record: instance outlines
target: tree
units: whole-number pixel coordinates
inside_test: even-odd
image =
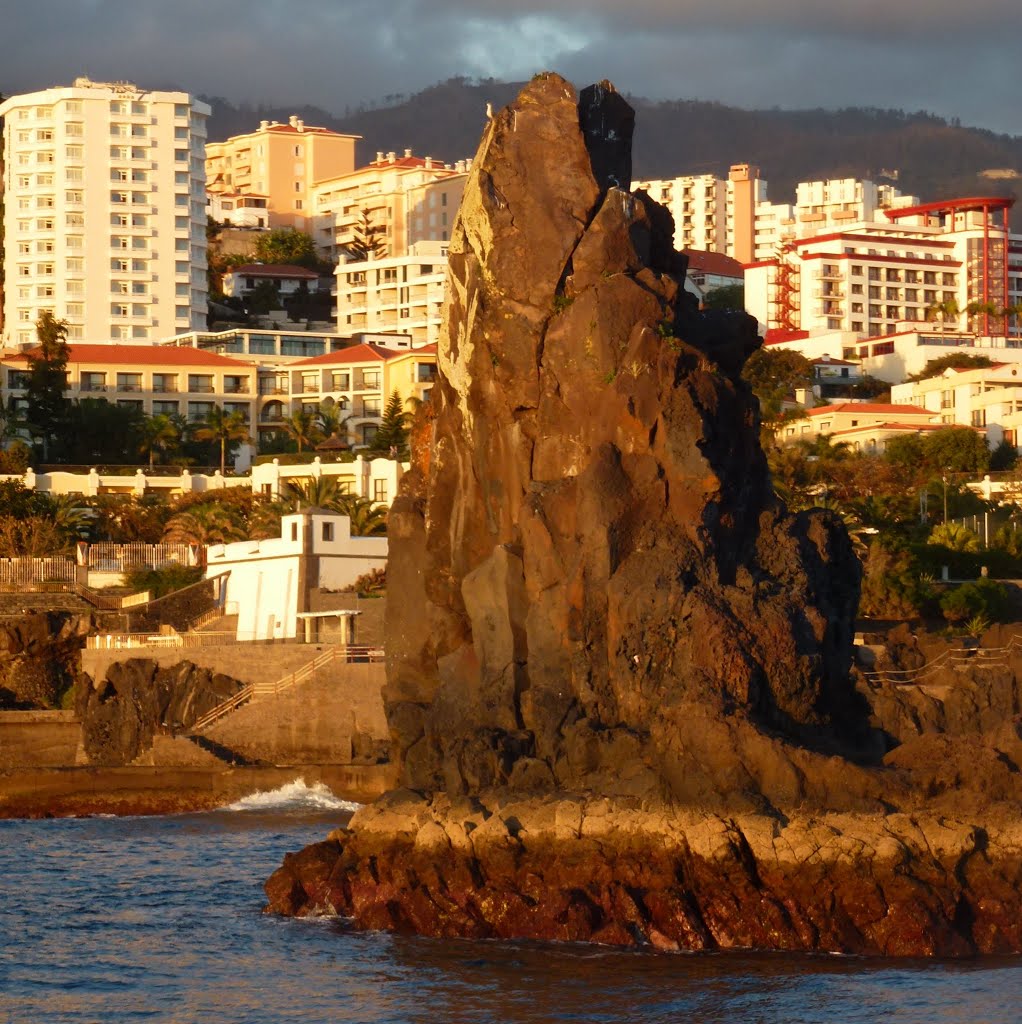
[[[947,320],[957,321],[960,312],[957,300],[953,297],[942,301],[932,303],[926,310],[926,318],[928,322],[939,321],[941,333],[945,330]]]
[[[943,547],[955,552],[978,552],[981,546],[979,536],[973,531],[961,524],[949,521],[937,525],[931,532],[927,544]]]
[[[272,310],[281,308],[282,303],[279,291],[276,284],[272,281],[263,279],[259,281],[247,295],[247,306],[250,312],[257,315],[264,314]]]
[[[294,511],[300,511],[305,508],[313,507],[320,508],[335,508],[338,500],[342,495],[337,479],[333,477],[320,476],[286,481],[283,498]]]
[[[221,407],[215,405],[210,411],[201,425],[192,430],[194,437],[201,441],[212,441],[219,444],[221,475],[225,472],[226,457],[228,446],[238,441],[249,441],[248,425],[242,413],[236,411],[228,413]]]
[[[312,447],[322,436],[317,421],[317,413],[303,407],[294,410],[281,424],[284,430],[294,441],[300,454],[306,447]]]
[[[313,237],[295,228],[279,228],[260,234],[257,238],[254,251],[256,260],[264,263],[302,266],[311,269],[318,269],[321,263]]]
[[[380,426],[370,444],[370,451],[387,453],[402,460],[408,459],[409,414],[403,410],[400,395],[394,390],[388,400]]]
[[[171,416],[164,414],[157,414],[144,420],[142,431],[142,440],[140,444],[140,453],[148,456],[149,468],[153,468],[157,452],[164,453],[174,450],[180,445],[182,438],[182,432],[179,425]]]
[[[360,212],[359,218],[353,229],[353,240],[344,247],[344,254],[349,262],[363,262],[369,259],[379,259],[387,254],[387,246],[383,229],[373,224],[369,210],[363,206]]]
[[[370,500],[352,495],[339,495],[332,508],[349,517],[351,536],[366,536],[386,533],[388,511],[385,507],[375,504]]]
[[[164,541],[200,544],[227,543],[244,539],[247,533],[240,511],[236,508],[218,501],[211,501],[179,512],[169,519],[164,535]]]
[[[342,407],[333,399],[328,397],[322,401],[316,414],[316,423],[325,438],[337,437],[346,442],[348,438],[346,427],[350,417],[342,416]]]
[[[70,351],[67,342],[67,322],[57,319],[46,309],[35,323],[39,348],[26,356],[29,368],[26,390],[27,407],[26,424],[32,436],[41,438],[44,458],[48,459],[55,440],[63,438],[68,404],[65,392],[67,387],[66,368]]]
[[[946,369],[952,368],[959,369],[989,368],[992,364],[991,360],[985,356],[962,353],[951,353],[935,359],[928,360],[923,369],[917,373],[906,377],[906,382],[915,382],[942,375]]]
[[[112,404],[105,399],[85,398],[74,401],[67,406],[65,424],[66,433],[63,445],[63,455],[67,461],[80,464],[93,463],[133,464],[137,461],[144,425],[144,415],[134,407]]]
[[[749,357],[742,372],[742,377],[748,382],[759,399],[764,419],[774,419],[780,415],[784,399],[798,388],[810,388],[813,381],[813,369],[808,359],[800,353],[793,350],[760,348]]]
[[[711,289],[704,294],[702,305],[704,309],[744,311],[745,307],[744,290],[744,285],[734,284]]]
[[[989,464],[990,454],[985,437],[970,427],[962,426],[951,426],[933,432],[922,440],[922,450],[924,463],[934,471],[944,473],[948,472],[977,474],[985,472]]]

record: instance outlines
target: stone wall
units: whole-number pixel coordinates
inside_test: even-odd
[[[75,764],[81,736],[80,724],[73,712],[67,711],[0,711],[0,769],[66,767]]]

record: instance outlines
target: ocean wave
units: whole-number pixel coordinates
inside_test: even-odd
[[[226,806],[223,810],[231,811],[304,810],[347,811],[355,812],[363,805],[356,802],[343,800],[332,793],[328,787],[322,783],[316,783],[310,787],[305,782],[303,778],[297,778],[292,782],[273,790],[254,793]]]

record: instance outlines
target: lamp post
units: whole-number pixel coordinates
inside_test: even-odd
[[[947,483],[948,481],[946,472],[942,474],[943,494],[943,522],[947,523],[948,514],[947,509]]]

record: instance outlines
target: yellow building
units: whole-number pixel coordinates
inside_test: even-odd
[[[921,406],[909,404],[843,402],[823,405],[807,410],[802,418],[785,423],[776,437],[780,442],[810,441],[820,436],[829,436],[834,444],[845,442],[856,452],[881,453],[891,437],[907,434],[922,434],[943,428],[939,416]]]
[[[360,136],[341,134],[325,128],[308,126],[293,114],[287,124],[263,120],[257,131],[233,137],[223,142],[207,144],[205,167],[208,192],[213,196],[231,195],[231,202],[243,202],[247,195],[265,202],[269,228],[286,227],[308,230],[313,207],[312,189],[315,182],[351,173],[355,167],[355,145]]]
[[[394,350],[366,343],[307,359],[294,361],[278,367],[259,367],[259,387],[261,407],[259,426],[261,431],[279,430],[290,413],[304,409],[315,413],[325,401],[335,403],[342,419],[347,418],[347,440],[355,446],[369,444],[375,435],[390,395],[398,393],[404,409],[408,409],[409,399],[421,401],[428,396],[436,376],[436,346],[409,351]]]
[[[72,400],[93,398],[104,399],[119,406],[133,408],[147,415],[181,415],[191,422],[203,421],[214,405],[221,405],[228,412],[240,412],[248,423],[252,421],[252,405],[256,398],[256,366],[252,364],[196,348],[125,345],[72,344],[67,365],[68,398]],[[4,395],[13,401],[15,409],[26,408],[24,390],[27,382],[28,362],[24,354],[8,355],[2,360]]]
[[[467,174],[466,161],[460,161],[451,166],[429,157],[415,157],[406,149],[403,155],[378,153],[372,163],[355,171],[318,181],[313,191],[313,233],[316,243],[330,259],[344,262],[345,247],[354,240],[365,215],[377,230],[386,256],[406,255],[413,244],[422,241],[447,241],[460,203]]]
[[[209,107],[182,92],[149,92],[128,83],[97,83],[81,77],[74,84],[11,97],[0,105],[3,132],[5,197],[3,255],[6,276],[3,343],[7,346],[31,345],[35,340],[34,324],[44,310],[67,322],[70,340],[148,340],[205,327],[207,299],[206,272],[206,224],[203,156]]]

